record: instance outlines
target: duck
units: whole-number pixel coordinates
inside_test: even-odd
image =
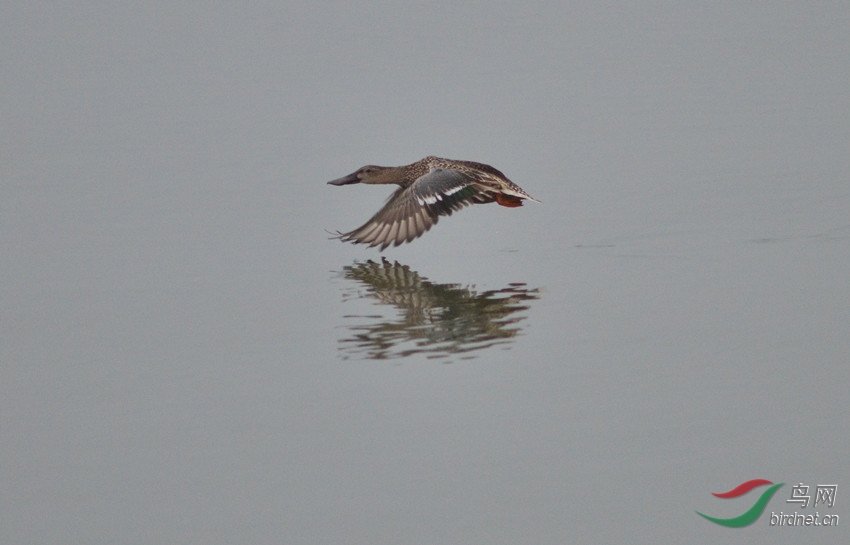
[[[397,246],[408,243],[421,236],[437,223],[440,216],[447,216],[469,205],[493,203],[512,208],[522,206],[524,201],[540,202],[492,166],[477,162],[448,159],[434,156],[429,156],[411,164],[394,167],[367,165],[346,176],[326,182],[331,185],[340,186],[362,183],[367,184],[395,184],[400,186],[388,199],[385,205],[370,219],[360,227],[345,233],[337,231],[334,238],[347,242],[377,247],[382,251],[390,245]]]

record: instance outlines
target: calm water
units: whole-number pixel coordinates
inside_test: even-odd
[[[312,543],[831,542],[846,541],[850,370],[850,94],[850,9],[843,5],[715,3],[699,7],[662,4],[466,3],[449,7],[338,2],[323,7],[278,2],[231,9],[148,3],[136,7],[11,5],[0,8],[3,67],[0,233],[2,240],[0,431],[3,543]],[[491,163],[541,201],[515,209],[480,205],[444,219],[421,239],[383,253],[330,240],[329,232],[356,228],[380,207],[391,188],[324,184],[367,163],[399,166],[430,154]],[[754,525],[734,531],[703,520],[694,511],[725,518],[746,512],[761,491],[726,501],[711,496],[756,477],[783,484]],[[803,508],[787,501],[794,485],[838,484],[836,505]],[[839,527],[771,528],[770,512],[840,515]]]

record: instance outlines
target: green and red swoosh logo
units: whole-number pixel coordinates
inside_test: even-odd
[[[721,498],[733,498],[742,496],[757,487],[765,485],[773,485],[764,491],[752,507],[742,514],[736,517],[723,519],[712,517],[696,511],[701,516],[708,520],[720,525],[733,528],[738,528],[747,526],[755,522],[765,509],[766,505],[775,493],[785,483],[774,484],[770,481],[762,479],[755,479],[742,483],[728,492],[720,493],[711,493],[715,496]]]

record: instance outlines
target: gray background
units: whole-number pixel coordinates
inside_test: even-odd
[[[850,321],[850,8],[845,2],[460,2],[258,2],[231,8],[199,3],[4,2],[0,10],[0,184],[0,358],[1,542],[10,544],[123,543],[833,543],[847,540]],[[543,202],[516,209],[479,205],[444,220],[423,238],[384,254],[433,282],[487,291],[519,283],[536,292],[509,343],[436,359],[416,353],[378,361],[345,348],[358,329],[399,315],[343,272],[379,253],[328,239],[327,231],[357,227],[378,209],[390,188],[324,184],[367,163],[401,165],[430,154],[491,163]],[[836,507],[817,511],[843,517],[837,528],[770,528],[769,512],[793,512],[790,486],[838,483]],[[753,526],[735,531],[704,521],[693,510],[725,518],[743,513],[759,492],[730,501],[710,496],[755,477],[785,483]]]

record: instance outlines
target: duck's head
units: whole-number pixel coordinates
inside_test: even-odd
[[[326,183],[339,186],[360,183],[375,184],[398,183],[393,174],[395,167],[386,167],[371,165],[367,165],[348,175]]]

